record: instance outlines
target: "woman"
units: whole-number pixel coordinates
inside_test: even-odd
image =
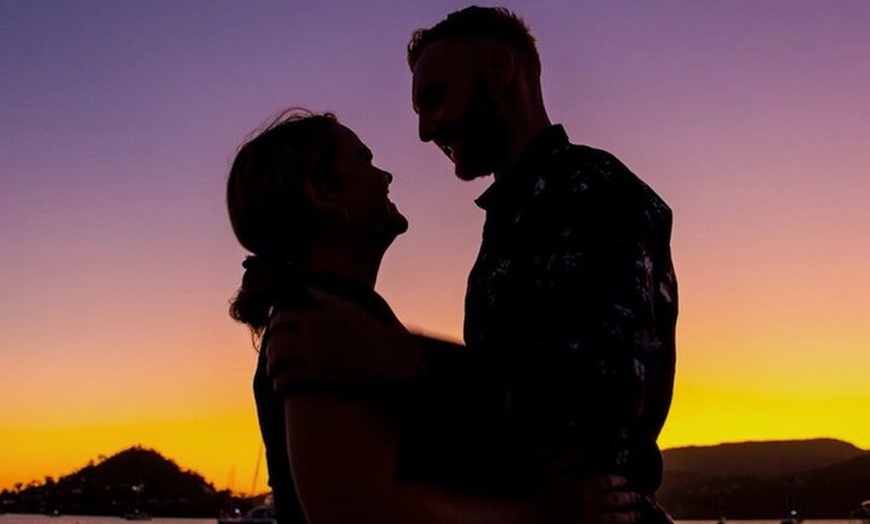
[[[296,110],[289,112],[243,146],[236,157],[228,180],[227,201],[231,224],[241,245],[253,254],[245,260],[242,285],[230,308],[232,317],[248,325],[266,344],[270,314],[277,308],[304,307],[308,293],[327,293],[359,306],[380,321],[384,329],[405,331],[385,301],[373,291],[383,255],[396,237],[407,230],[407,221],[387,197],[392,175],[372,165],[372,153],[351,130],[339,123],[333,115]],[[403,439],[412,438],[403,422],[413,418],[413,404],[408,404],[405,386],[385,384],[381,387],[339,387],[320,384],[299,384],[292,391],[272,392],[262,353],[255,381],[255,394],[279,522],[351,523],[552,522],[583,514],[587,522],[633,522],[636,516],[627,506],[636,502],[636,494],[615,490],[612,476],[592,480],[595,490],[556,482],[534,497],[503,497],[474,495],[418,479],[403,466]]]

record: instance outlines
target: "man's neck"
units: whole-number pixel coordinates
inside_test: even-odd
[[[517,162],[522,154],[533,140],[537,136],[546,129],[552,125],[545,113],[540,118],[527,122],[520,126],[516,126],[516,131],[511,135],[506,161],[502,167],[493,173],[496,179],[500,178],[500,174],[506,171]]]
[[[539,134],[550,126],[550,122],[548,121],[544,124],[540,124],[533,127],[526,128],[511,141],[512,145],[505,164],[498,170],[493,173],[496,179],[502,174],[509,170],[511,166],[515,165],[529,145]]]

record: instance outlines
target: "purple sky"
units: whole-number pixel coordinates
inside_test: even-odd
[[[23,435],[11,446],[0,438],[0,459],[45,453],[27,442],[31,427],[52,428],[73,413],[85,424],[149,414],[221,413],[224,405],[250,407],[249,383],[253,360],[248,334],[226,316],[226,304],[239,282],[242,252],[231,235],[223,203],[224,179],[236,148],[253,128],[280,109],[294,105],[333,111],[374,150],[376,163],[396,175],[390,195],[412,223],[409,233],[397,241],[386,258],[378,288],[409,325],[454,338],[460,335],[465,276],[475,255],[483,215],[471,202],[489,182],[459,183],[441,152],[417,139],[404,51],[410,32],[468,4],[432,1],[98,1],[0,0],[0,377],[7,398],[0,400],[0,435],[6,425]],[[573,141],[611,150],[667,200],[675,211],[674,254],[682,291],[676,404],[663,437],[670,445],[777,436],[774,422],[791,436],[830,435],[870,447],[870,432],[841,417],[801,426],[789,406],[809,395],[847,406],[870,402],[865,372],[870,362],[870,278],[866,270],[870,233],[870,1],[579,1],[503,2],[527,20],[542,55],[544,94],[552,120],[564,124]],[[98,443],[59,451],[76,464],[111,450]],[[704,417],[715,403],[734,416],[719,426]],[[739,407],[769,401],[772,412],[744,414]],[[20,468],[20,481],[59,471]],[[177,457],[186,449],[159,442]],[[226,458],[222,472],[243,459]],[[240,444],[241,458],[255,453]],[[12,482],[0,473],[0,488]]]

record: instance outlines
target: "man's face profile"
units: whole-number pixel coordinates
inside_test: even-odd
[[[425,142],[432,141],[454,162],[456,176],[465,181],[489,174],[498,166],[504,155],[507,132],[504,119],[497,109],[492,93],[483,75],[481,46],[467,40],[453,39],[442,39],[431,42],[424,48],[413,68],[412,98],[414,109],[418,114],[420,139]]]

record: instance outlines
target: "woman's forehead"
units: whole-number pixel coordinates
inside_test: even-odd
[[[357,136],[355,132],[343,125],[338,124],[335,133],[339,147],[345,147],[349,149],[354,150],[366,147],[362,140]]]
[[[335,130],[335,134],[336,138],[342,142],[349,143],[356,143],[360,141],[356,134],[352,130],[345,126],[341,124],[337,124]]]

